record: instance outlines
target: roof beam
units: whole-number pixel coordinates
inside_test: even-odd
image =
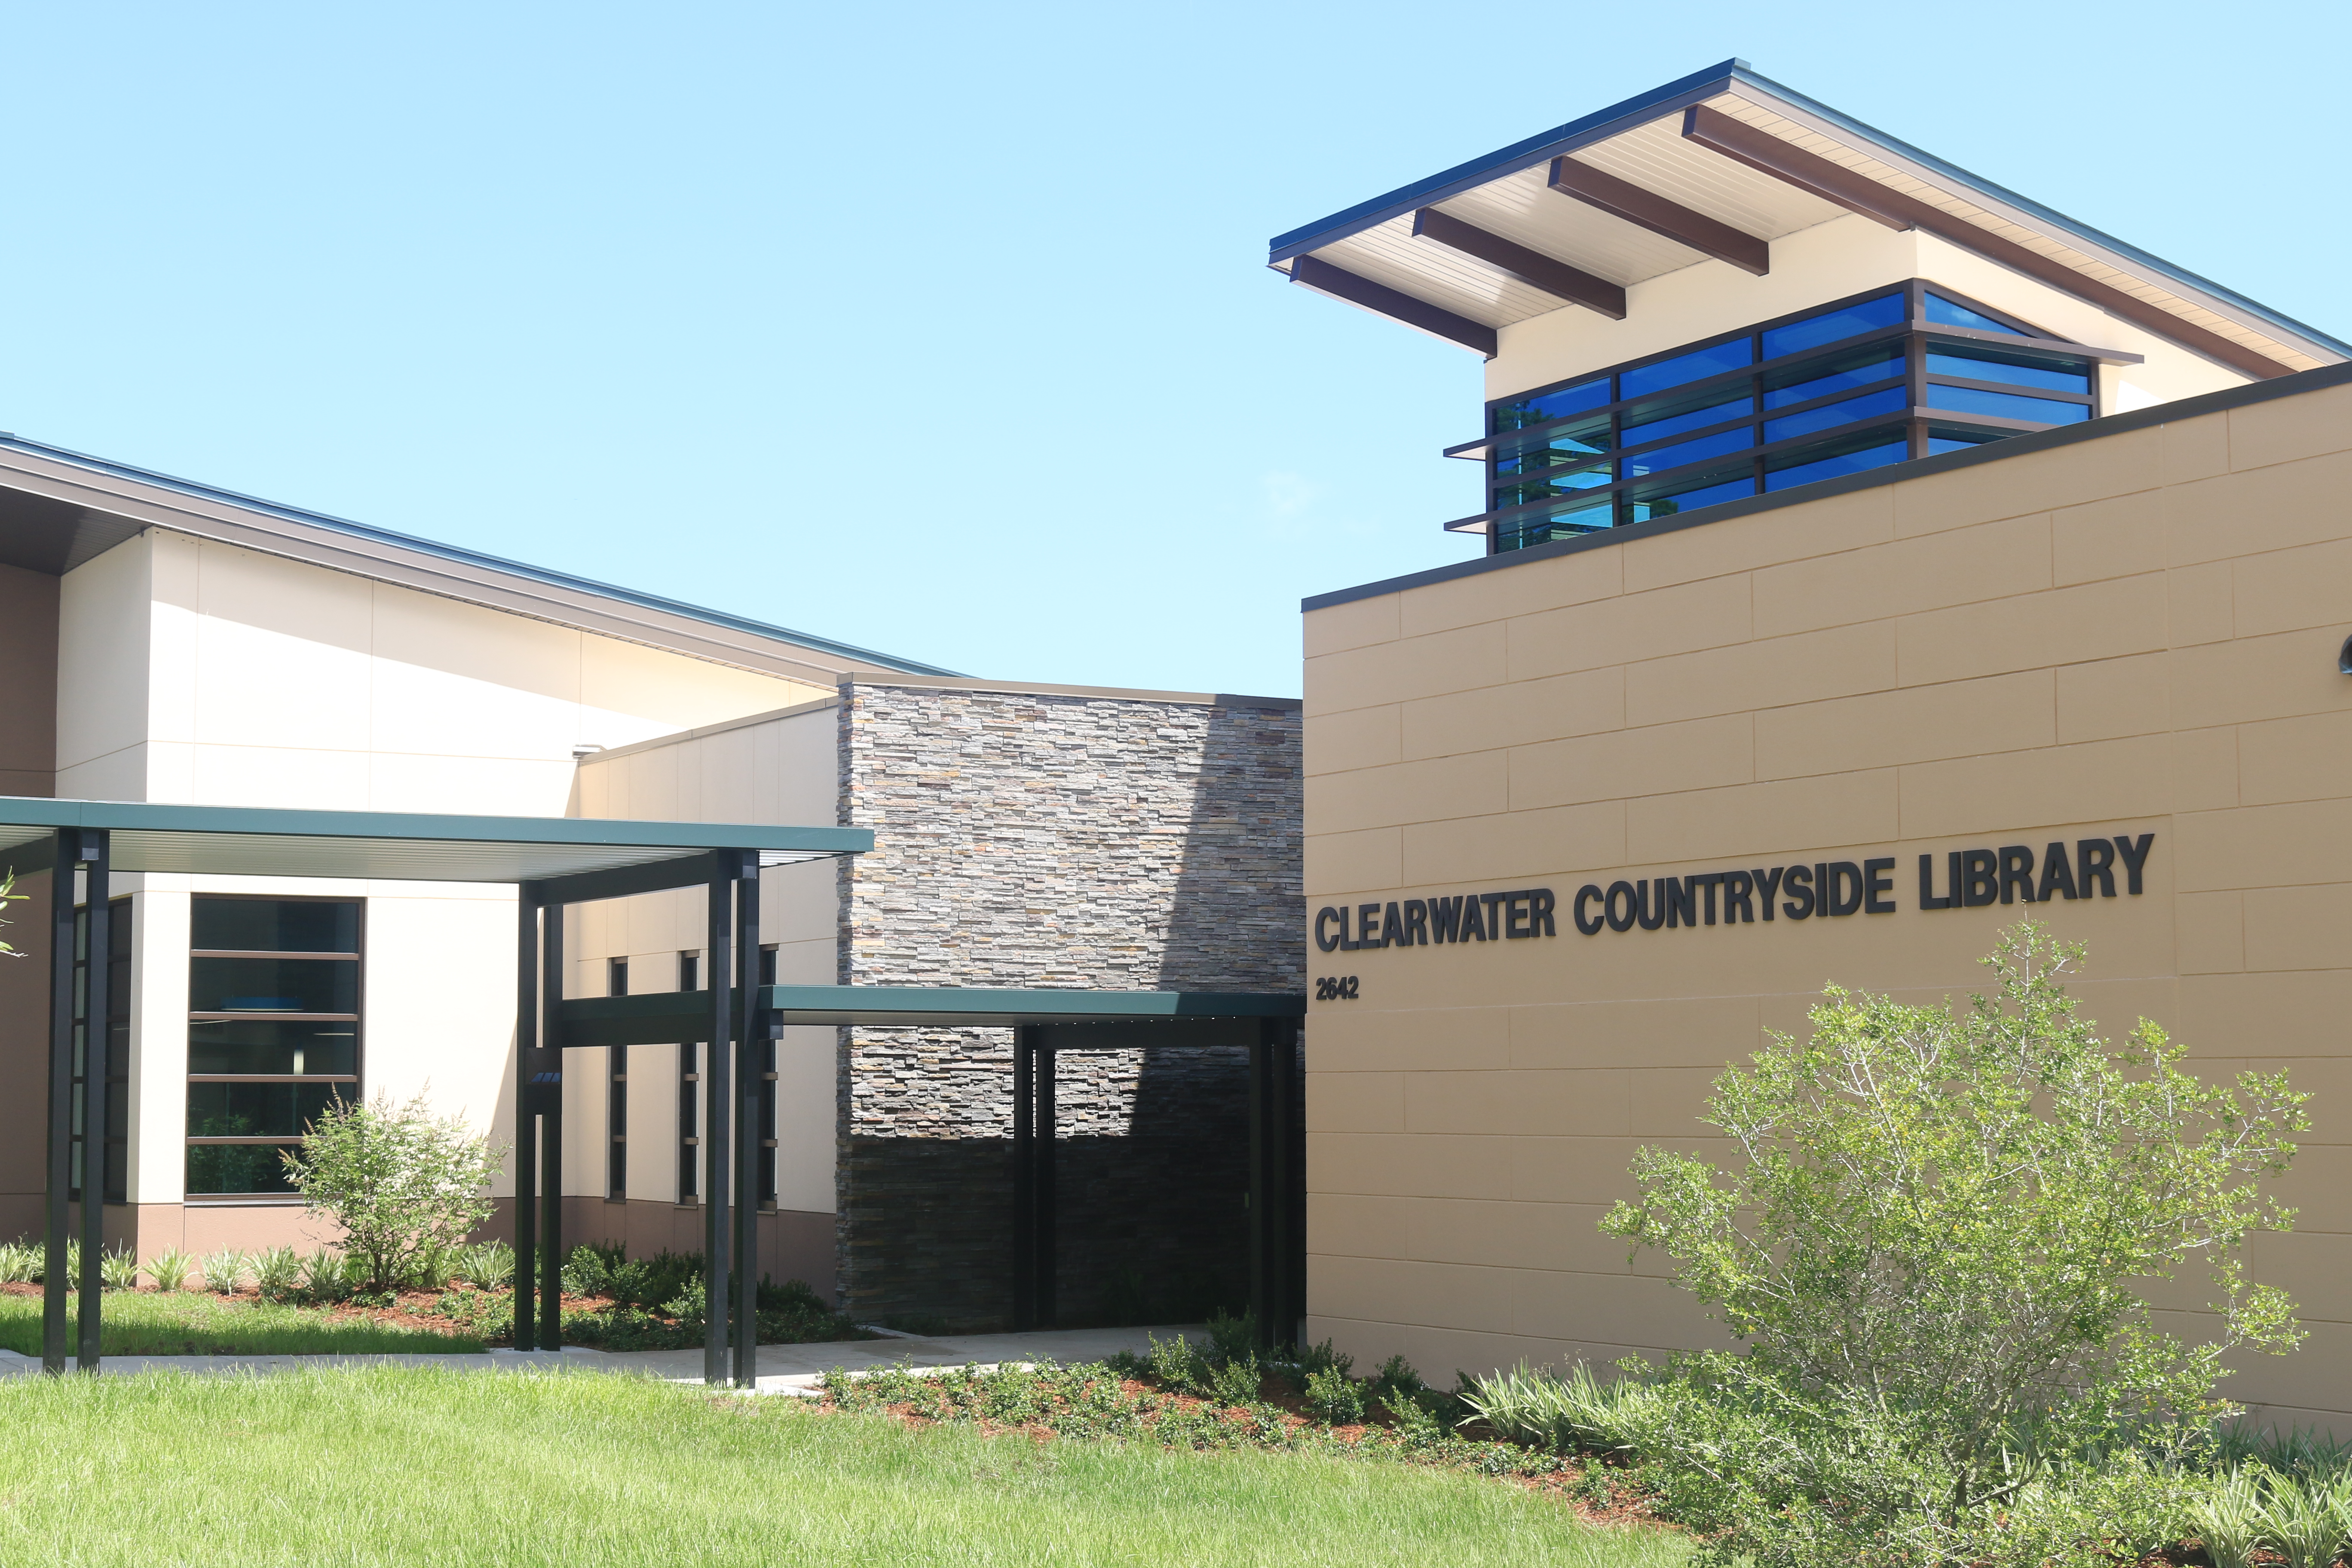
[[[1562,155],[1551,161],[1549,188],[1759,277],[1769,272],[1769,243],[1633,184]]]
[[[1395,320],[1427,333],[1472,349],[1492,359],[1498,352],[1496,330],[1312,257],[1301,255],[1291,261],[1290,280],[1325,295]]]
[[[1691,142],[1882,223],[1919,228],[2059,289],[2247,374],[2266,379],[2294,374],[2293,368],[1997,234],[1714,110],[1697,104],[1685,110],[1683,135]]]
[[[1433,208],[1421,208],[1414,215],[1412,234],[1490,265],[1512,278],[1558,298],[1616,320],[1625,319],[1626,295],[1623,288]]]

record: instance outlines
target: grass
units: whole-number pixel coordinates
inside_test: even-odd
[[[1443,1561],[1448,1567],[1672,1568],[1686,1561],[1686,1544],[1664,1533],[1580,1525],[1563,1503],[1497,1481],[1423,1467],[1305,1454],[1208,1453],[1121,1444],[985,1436],[965,1426],[910,1429],[882,1417],[821,1414],[788,1398],[742,1400],[622,1376],[501,1374],[382,1367],[246,1377],[19,1378],[0,1386],[0,1563],[28,1564],[436,1564],[919,1563],[1327,1564]]]
[[[102,1355],[375,1353],[457,1353],[484,1350],[481,1338],[381,1324],[362,1317],[334,1319],[320,1311],[246,1299],[228,1300],[205,1293],[108,1292],[101,1295]],[[0,1347],[37,1357],[42,1350],[42,1300],[37,1294],[0,1293]]]

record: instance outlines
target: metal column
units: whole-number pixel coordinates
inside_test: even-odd
[[[759,869],[756,853],[740,857],[736,905],[736,969],[742,998],[736,1014],[735,1227],[734,1248],[735,1272],[733,1382],[742,1389],[756,1386],[759,1184],[760,1112],[764,1079],[758,1069],[759,1051],[754,1034],[759,1026],[755,993],[759,973]]]
[[[1250,1150],[1251,1309],[1260,1346],[1272,1347],[1291,1342],[1303,1312],[1303,1236],[1299,1208],[1301,1187],[1297,1143],[1296,1022],[1285,1018],[1262,1021],[1258,1039],[1250,1049]]]
[[[730,971],[733,882],[738,865],[731,858],[721,855],[709,884],[706,963],[710,1015],[705,1067],[704,1167],[707,1326],[705,1350],[705,1383],[717,1385],[730,1381],[729,1327],[732,1297],[729,1262],[732,1231],[730,1208],[732,1171],[730,1137],[733,1110],[729,1069],[735,1030],[731,1016],[732,986]]]
[[[78,829],[59,829],[56,835],[55,857],[50,873],[49,921],[50,963],[47,1146],[46,1164],[43,1366],[46,1373],[63,1373],[68,1343],[68,1295],[73,1282],[68,1279],[68,1192],[72,1184],[71,1154],[74,995],[75,909],[81,836]]]
[[[1033,1300],[1037,1327],[1049,1329],[1057,1326],[1057,1252],[1055,1056],[1041,1030],[1034,1033],[1034,1134],[1033,1142]]]
[[[1018,1026],[1013,1029],[1013,1327],[1016,1332],[1035,1329],[1035,1228],[1034,1173],[1034,1028]]]
[[[97,1372],[100,1362],[106,1161],[110,1097],[110,834],[104,829],[83,829],[79,853],[86,878],[82,922],[81,1037],[83,1148],[80,1172],[82,1231],[76,1363],[79,1370]]]
[[[514,1169],[515,1268],[513,1280],[513,1335],[515,1349],[528,1352],[535,1347],[537,1257],[537,1091],[533,1078],[539,1068],[538,987],[540,972],[538,898],[531,886],[518,886],[519,932],[517,992]]]
[[[563,1260],[562,1210],[563,1199],[563,1052],[556,1024],[564,991],[564,905],[551,901],[543,907],[541,955],[542,1068],[534,1076],[539,1085],[541,1177],[540,1324],[536,1347],[549,1352],[561,1348],[561,1276]]]

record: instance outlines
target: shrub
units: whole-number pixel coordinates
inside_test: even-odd
[[[1154,1335],[1147,1334],[1150,1350],[1148,1358],[1150,1373],[1166,1387],[1187,1392],[1206,1393],[1212,1364],[1181,1332],[1172,1341],[1161,1342]]]
[[[456,1257],[455,1277],[480,1290],[504,1290],[512,1285],[515,1270],[516,1256],[512,1247],[505,1243],[485,1243],[460,1249]]]
[[[606,1289],[620,1305],[655,1310],[680,1295],[690,1281],[701,1278],[704,1260],[699,1253],[677,1253],[666,1249],[649,1258],[623,1262],[610,1269]]]
[[[563,1293],[577,1296],[596,1296],[604,1295],[611,1279],[605,1257],[595,1248],[586,1245],[575,1247],[561,1270],[561,1283]]]
[[[2176,1068],[2183,1049],[2147,1021],[2112,1048],[2078,1018],[2061,982],[2083,956],[2031,921],[2004,933],[1989,959],[1996,991],[1960,1008],[1912,1006],[1832,987],[1812,1012],[1810,1041],[1783,1037],[1716,1080],[1706,1116],[1746,1156],[1733,1170],[1670,1150],[1643,1148],[1633,1166],[1642,1200],[1614,1206],[1604,1230],[1676,1258],[1679,1279],[1749,1345],[1747,1354],[1685,1358],[1676,1374],[1706,1397],[1671,1403],[1666,1441],[1680,1451],[1713,1455],[1685,1478],[1727,1551],[1747,1550],[1761,1563],[1856,1562],[1898,1551],[1937,1561],[2063,1462],[2136,1431],[2164,1450],[2187,1451],[2226,1405],[2213,1394],[2225,1352],[2239,1346],[2283,1352],[2299,1340],[2284,1294],[2246,1283],[2238,1255],[2249,1232],[2292,1217],[2257,1194],[2257,1179],[2284,1171],[2305,1120],[2283,1075],[2240,1074],[2235,1090],[2209,1088]],[[2158,1330],[2136,1281],[2167,1277],[2200,1254],[2215,1279],[2218,1340],[2190,1346]]]
[[[2265,1542],[2262,1490],[2264,1469],[2258,1464],[2234,1466],[2213,1478],[2204,1497],[2194,1507],[2192,1523],[2214,1568],[2251,1568],[2252,1556]]]
[[[1212,1399],[1227,1405],[1247,1405],[1258,1403],[1263,1388],[1263,1371],[1254,1355],[1227,1361],[1211,1371],[1206,1392]]]
[[[2267,1542],[2286,1559],[2287,1568],[2328,1568],[2347,1534],[2347,1518],[2352,1516],[2352,1477],[2346,1474],[2302,1477],[2271,1471],[2265,1475],[2264,1497],[2259,1510],[2263,1534]]]
[[[200,1266],[207,1289],[222,1295],[233,1294],[251,1263],[246,1254],[233,1249],[225,1249],[206,1255],[202,1260]]]
[[[401,1106],[381,1095],[367,1106],[335,1100],[310,1127],[304,1147],[284,1156],[288,1171],[311,1214],[331,1218],[341,1226],[343,1251],[362,1263],[363,1287],[377,1291],[392,1289],[414,1274],[418,1263],[431,1249],[455,1247],[492,1213],[488,1188],[504,1153],[456,1117],[436,1117],[423,1095]]]
[[[1297,1353],[1296,1365],[1302,1375],[1310,1376],[1320,1370],[1334,1369],[1343,1374],[1350,1373],[1353,1363],[1353,1356],[1335,1351],[1331,1339],[1301,1348]]]
[[[282,1300],[294,1294],[300,1283],[303,1272],[301,1261],[292,1247],[279,1246],[264,1249],[254,1256],[251,1266],[257,1291],[265,1300]]]
[[[42,1261],[38,1247],[21,1242],[0,1245],[0,1283],[30,1283],[38,1279],[42,1270]]]
[[[357,1260],[321,1247],[300,1260],[300,1286],[303,1293],[315,1301],[331,1302],[345,1300],[352,1293],[356,1277],[363,1266]]]
[[[147,1272],[159,1290],[169,1292],[181,1290],[195,1267],[195,1259],[186,1252],[176,1248],[157,1253],[146,1265]]]
[[[1304,1397],[1311,1412],[1335,1426],[1360,1424],[1365,1415],[1365,1389],[1339,1367],[1328,1365],[1307,1373]]]
[[[1236,1317],[1216,1311],[1205,1321],[1210,1342],[1206,1353],[1211,1362],[1221,1364],[1239,1359],[1255,1357],[1257,1347],[1257,1326],[1254,1314],[1245,1313]]]
[[[122,1291],[135,1290],[140,1270],[140,1265],[136,1254],[125,1247],[106,1251],[101,1257],[100,1266],[102,1289]]]

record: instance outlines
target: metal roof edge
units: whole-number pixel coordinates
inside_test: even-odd
[[[814,651],[856,659],[910,674],[951,675],[952,671],[717,610],[333,516],[294,507],[39,442],[9,433],[0,433],[0,447],[244,510],[268,517],[417,552],[448,561],[674,615]]]
[[[1963,189],[2011,206],[2059,231],[2110,251],[2170,280],[2200,291],[2351,359],[2352,344],[2315,329],[2227,288],[1917,148],[1759,73],[1743,61],[1734,61],[1731,75],[1737,80],[1759,89],[1875,146],[1931,171]]]
[[[2245,384],[2069,426],[2058,426],[1929,458],[1909,460],[1769,494],[1724,502],[1688,513],[1593,532],[1500,554],[1490,554],[1307,597],[1301,600],[1301,614],[1590,550],[1612,546],[1848,493],[1881,487],[2293,395],[2352,383],[2352,361]]]
[[[840,687],[872,686],[903,689],[958,690],[1013,695],[1032,695],[1227,708],[1295,710],[1302,707],[1303,698],[1278,697],[1146,689],[1126,689],[1046,683],[1003,681],[958,677],[897,679],[864,675],[844,676]]]
[[[1748,63],[1735,58],[1555,128],[1274,237],[1269,243],[1268,266],[1331,243],[1413,208],[1442,200],[1502,174],[1554,157],[1615,131],[1615,122],[1638,115],[1653,119],[1680,96],[1695,102],[1748,73]]]

